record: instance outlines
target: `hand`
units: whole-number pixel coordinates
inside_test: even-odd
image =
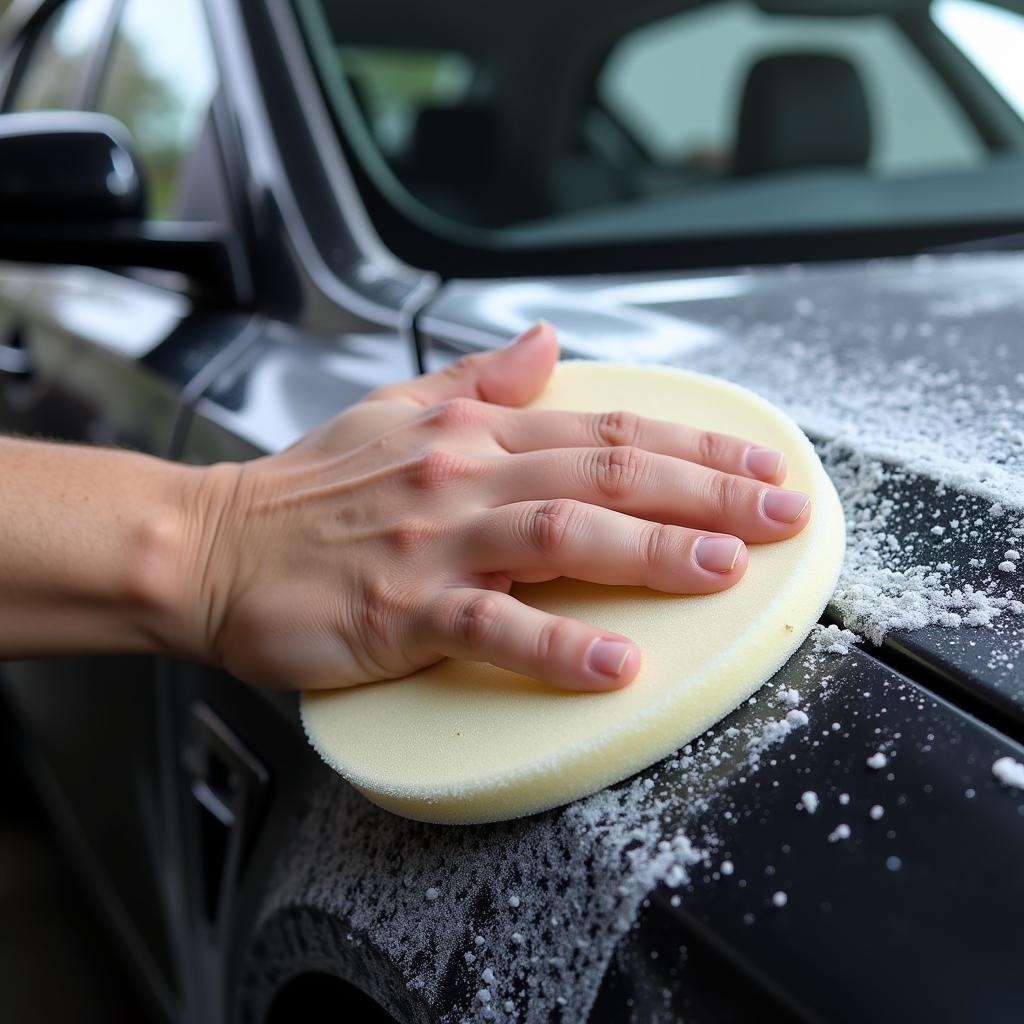
[[[204,471],[193,500],[186,577],[194,582],[187,615],[176,626],[186,645],[251,684],[293,688],[336,687],[398,677],[448,656],[485,661],[571,689],[596,690],[620,687],[636,677],[641,654],[628,638],[530,608],[509,595],[511,584],[565,577],[687,594],[717,592],[738,582],[748,562],[744,542],[771,542],[799,533],[810,517],[808,496],[779,488],[785,473],[782,456],[747,441],[620,413],[602,415],[518,409],[543,389],[558,356],[554,330],[542,323],[502,351],[466,357],[445,371],[375,393],[282,453],[243,464],[221,464]]]

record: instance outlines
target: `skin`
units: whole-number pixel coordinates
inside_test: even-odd
[[[513,583],[571,577],[603,584],[639,585],[679,594],[716,592],[738,583],[747,565],[746,544],[785,540],[803,529],[812,513],[807,495],[783,489],[784,457],[750,441],[616,413],[597,415],[521,409],[544,388],[558,355],[553,328],[541,323],[504,350],[467,357],[443,372],[375,392],[282,453],[240,464],[188,467],[134,453],[0,439],[0,522],[0,657],[127,652],[158,653],[215,664],[256,686],[314,689],[399,677],[447,656],[488,661],[568,689],[603,690],[627,685],[639,672],[641,653],[628,638],[529,608],[508,594]]]

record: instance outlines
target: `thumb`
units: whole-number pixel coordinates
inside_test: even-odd
[[[407,383],[375,392],[372,397],[403,401],[418,405],[433,405],[451,398],[466,397],[508,406],[525,405],[543,389],[558,359],[558,344],[555,329],[545,321],[540,321],[501,350],[464,356],[442,371],[420,377]]]

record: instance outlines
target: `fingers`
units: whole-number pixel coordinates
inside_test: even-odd
[[[540,410],[500,410],[491,418],[496,439],[511,453],[557,448],[631,445],[652,452],[683,459],[726,472],[754,478],[773,484],[781,484],[786,476],[785,458],[782,452],[762,447],[744,439],[669,422],[649,419],[628,412],[580,413]]]
[[[659,522],[684,525],[695,529],[729,534],[754,543],[777,541],[795,535],[808,523],[811,513],[809,497],[801,492],[786,490],[630,446],[603,448],[556,449],[507,456],[500,460],[501,472],[492,475],[490,498],[496,504],[564,498],[601,506]]]
[[[564,689],[593,691],[619,688],[632,680],[640,668],[640,654],[635,644],[623,637],[600,630],[571,619],[554,616],[523,604],[507,594],[475,589],[453,589],[431,602],[424,614],[427,638],[442,655],[484,662],[545,681]]]
[[[514,580],[529,582],[564,577],[609,585],[642,586],[669,593],[702,594],[723,590],[740,580],[747,566],[746,547],[736,538],[642,520],[601,507],[563,499],[514,504],[485,512],[467,531],[467,549],[472,553],[469,568],[472,572],[499,572]]]
[[[396,386],[381,389],[368,396],[368,400],[386,399],[402,401],[414,405],[429,406],[455,398],[470,398],[501,405],[518,406],[530,401],[543,389],[558,359],[558,345],[555,330],[543,320],[520,336],[510,345],[497,351],[477,353],[463,357],[445,369]]]

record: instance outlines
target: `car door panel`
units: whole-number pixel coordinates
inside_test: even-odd
[[[191,303],[180,294],[110,273],[82,268],[39,268],[4,263],[0,268],[0,308],[5,322],[16,327],[31,367],[28,379],[0,377],[0,420],[5,430],[55,440],[125,447],[160,456],[168,452],[188,380],[244,327],[245,319],[190,320]],[[175,984],[176,969],[170,947],[161,809],[160,746],[155,659],[144,657],[96,657],[17,662],[4,665],[5,693],[32,748],[34,763],[46,771],[49,793],[62,804],[73,827],[80,859],[104,876],[98,883],[108,896],[108,907],[130,952],[168,1001]]]
[[[265,772],[269,797],[258,828],[238,843],[245,856],[228,883],[222,878],[223,863],[210,851],[208,813],[196,800],[196,766],[175,757],[180,859],[187,873],[192,931],[186,939],[201,970],[195,986],[202,995],[192,1007],[196,1021],[220,1021],[227,992],[233,991],[279,849],[294,823],[294,811],[308,791],[310,776],[322,772],[322,765],[307,744],[298,719],[298,695],[254,689],[211,669],[173,662],[170,666],[172,749],[187,753],[197,705],[208,707],[222,725],[249,747]],[[194,464],[244,460],[281,450],[376,387],[408,379],[416,373],[414,350],[406,334],[371,328],[341,332],[304,329],[259,317],[250,326],[248,344],[216,373],[190,405],[175,456]],[[224,900],[202,897],[212,889],[228,893]]]

